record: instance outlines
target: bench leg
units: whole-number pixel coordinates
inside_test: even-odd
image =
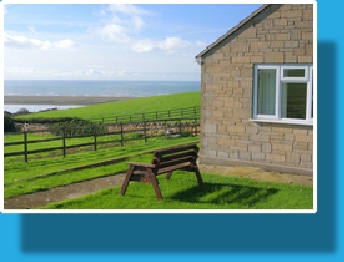
[[[130,166],[129,171],[128,169],[123,185],[122,183],[122,187],[120,193],[123,197],[124,196],[127,188],[129,184],[132,172],[133,172],[134,168],[133,166]]]
[[[168,173],[167,171],[166,179],[170,179],[173,171],[169,171]]]
[[[198,183],[198,186],[201,186],[203,183],[202,179],[201,174],[198,168],[197,167],[195,171]]]
[[[162,199],[162,196],[160,188],[157,180],[155,175],[152,171],[151,169],[150,172],[150,177],[151,183],[155,191],[157,199],[160,200]]]

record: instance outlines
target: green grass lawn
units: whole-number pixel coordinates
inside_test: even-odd
[[[199,142],[199,137],[188,137],[171,140],[161,139],[152,139],[148,142],[140,141],[124,147],[109,148],[96,151],[76,153],[65,157],[57,157],[51,158],[45,157],[28,162],[19,161],[15,158],[4,158],[4,188],[5,198],[21,195],[27,193],[35,192],[59,186],[82,181],[97,177],[105,176],[126,171],[128,167],[124,162],[102,167],[85,169],[81,171],[64,171],[68,168],[73,168],[88,164],[96,163],[120,157],[125,157],[129,160],[150,162],[153,154],[145,154],[141,155],[143,152],[152,151],[156,149],[178,144],[180,143],[195,142]]]
[[[204,184],[198,188],[195,174],[186,172],[174,172],[170,180],[166,180],[163,175],[159,176],[160,187],[163,196],[162,200],[158,201],[152,186],[148,183],[131,182],[124,197],[120,195],[120,186],[105,190],[76,199],[50,204],[44,208],[53,209],[312,209],[313,201],[313,188],[309,186],[266,182],[259,182],[245,178],[228,177],[206,173],[202,174]]]
[[[31,114],[24,116],[18,116],[17,118],[23,119],[36,117],[41,118],[68,117],[76,117],[85,119],[96,118],[100,119],[104,117],[130,115],[149,112],[169,110],[173,110],[179,108],[191,107],[195,106],[199,107],[201,99],[200,92],[187,92],[185,93],[180,93],[162,96],[157,96],[137,98],[128,100],[104,103],[102,103],[85,107],[73,108],[66,110],[62,110],[46,112],[42,112]]]

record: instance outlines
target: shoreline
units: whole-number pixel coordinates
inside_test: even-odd
[[[67,105],[84,106],[97,104],[101,103],[110,102],[120,101],[132,99],[137,97],[124,97],[102,96],[4,96],[4,105],[57,105],[55,106],[63,105]]]

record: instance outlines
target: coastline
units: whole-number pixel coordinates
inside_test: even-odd
[[[127,97],[93,96],[4,96],[4,104],[7,105],[57,105],[55,106],[63,105],[67,105],[84,106],[97,104],[107,102],[112,102],[132,99],[133,97]]]

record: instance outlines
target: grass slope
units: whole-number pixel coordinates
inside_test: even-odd
[[[198,106],[200,106],[200,92],[188,92],[184,93],[180,93],[162,96],[157,96],[137,98],[128,100],[104,103],[78,108],[73,108],[66,110],[62,110],[36,113],[18,117],[21,119],[37,117],[48,118],[61,117],[65,117],[94,118],[99,118],[111,116],[117,116],[130,115],[142,113],[169,110],[173,110],[179,108]]]

